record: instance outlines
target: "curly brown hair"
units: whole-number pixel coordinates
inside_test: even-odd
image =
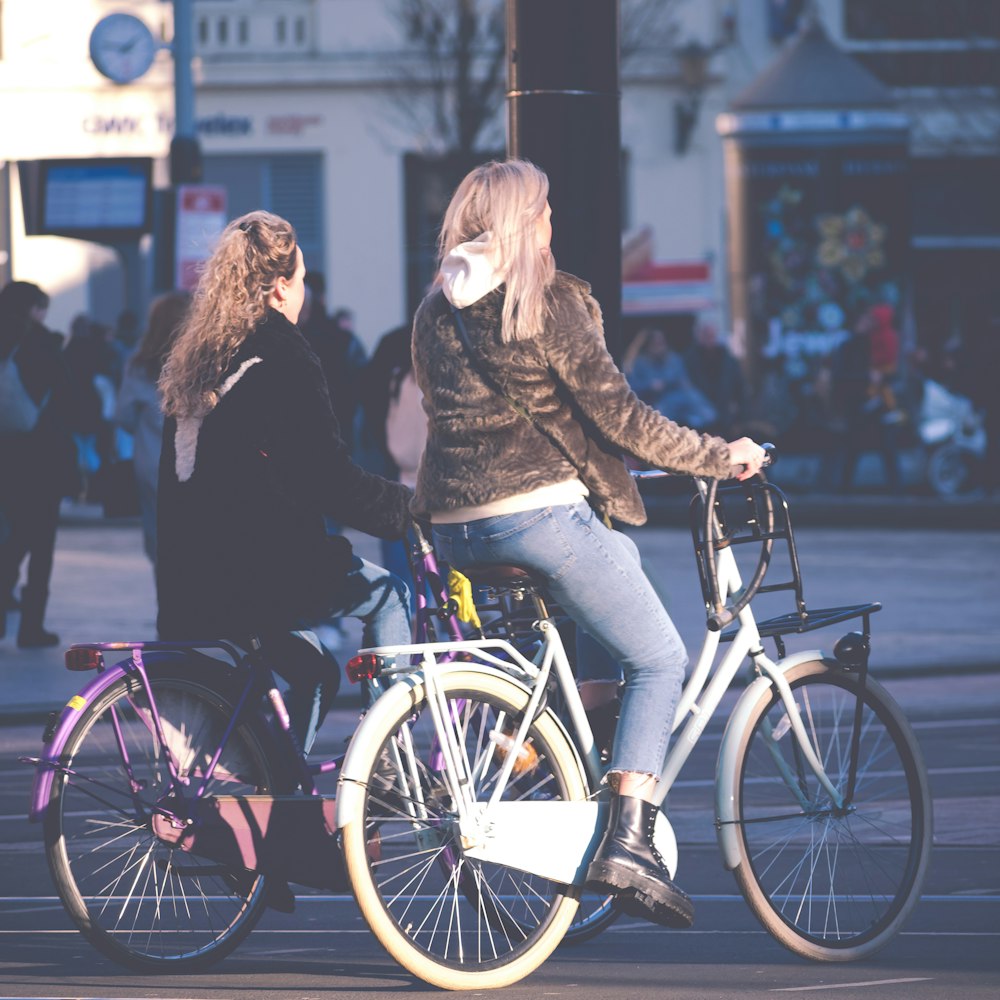
[[[212,254],[205,264],[185,323],[164,365],[159,384],[165,414],[175,417],[201,417],[211,411],[218,402],[222,377],[242,343],[267,312],[269,298],[280,276],[291,280],[297,267],[297,240],[293,226],[279,216],[263,211],[254,211],[234,220],[225,228]]]

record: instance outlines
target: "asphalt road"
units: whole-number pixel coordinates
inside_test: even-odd
[[[901,998],[917,1000],[995,997],[1000,987],[1000,686],[992,673],[887,680],[887,684],[914,723],[928,765],[935,804],[935,849],[923,899],[904,931],[877,957],[857,965],[817,965],[786,952],[759,927],[720,863],[713,839],[711,779],[722,721],[713,721],[672,796],[671,810],[684,815],[679,880],[695,898],[698,918],[692,931],[675,932],[624,919],[581,948],[560,950],[529,979],[496,994],[508,998],[559,996],[605,1000],[670,996],[674,1000],[751,997],[835,990],[838,998]],[[38,749],[40,732],[36,724],[0,728],[0,997],[152,998],[200,1000],[302,1000],[315,997],[370,998],[401,992],[414,996],[440,994],[416,981],[383,954],[363,924],[351,897],[303,895],[293,916],[271,913],[234,954],[205,974],[143,978],[98,956],[70,925],[55,895],[46,867],[39,831],[24,819],[32,773],[15,756]],[[340,709],[324,726],[324,749],[335,750],[350,731],[355,713]]]

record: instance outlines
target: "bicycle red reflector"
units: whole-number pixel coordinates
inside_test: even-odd
[[[103,668],[103,655],[100,650],[87,648],[71,648],[64,653],[65,668],[72,671],[84,671]]]
[[[377,654],[367,653],[357,655],[348,661],[345,668],[348,679],[352,683],[358,683],[363,679],[375,679],[385,664],[385,659]]]

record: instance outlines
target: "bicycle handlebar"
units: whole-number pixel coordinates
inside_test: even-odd
[[[672,476],[689,475],[689,473],[659,469],[650,469],[648,470],[630,470],[631,477],[637,480],[654,479]],[[766,454],[762,467],[762,471],[776,464],[778,460],[778,454],[775,444],[766,442],[761,445]],[[697,479],[703,479],[708,477],[693,476]]]
[[[715,553],[718,546],[713,532],[713,519],[715,512],[715,498],[719,480],[704,477],[694,477],[705,485],[702,491],[705,513],[703,529],[703,540],[705,559],[705,575],[712,607],[707,618],[707,626],[710,631],[720,631],[734,621],[755,595],[766,573],[769,564],[772,545],[771,539],[763,539],[759,558],[749,583],[742,591],[740,598],[730,607],[724,606],[719,590]],[[778,457],[774,443],[767,442],[762,444],[766,454],[761,470],[757,475],[764,482],[763,469],[774,465]],[[677,474],[660,470],[632,471],[634,479],[652,479]],[[770,516],[772,512],[768,495],[768,511]]]

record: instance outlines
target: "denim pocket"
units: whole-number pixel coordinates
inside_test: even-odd
[[[519,512],[487,518],[479,522],[471,522],[474,527],[469,533],[488,545],[501,542],[533,527],[552,515],[552,507],[547,507],[523,512]]]
[[[499,518],[478,536],[480,541],[491,562],[505,562],[533,569],[554,580],[559,579],[576,560],[570,541],[565,507],[550,507]]]

